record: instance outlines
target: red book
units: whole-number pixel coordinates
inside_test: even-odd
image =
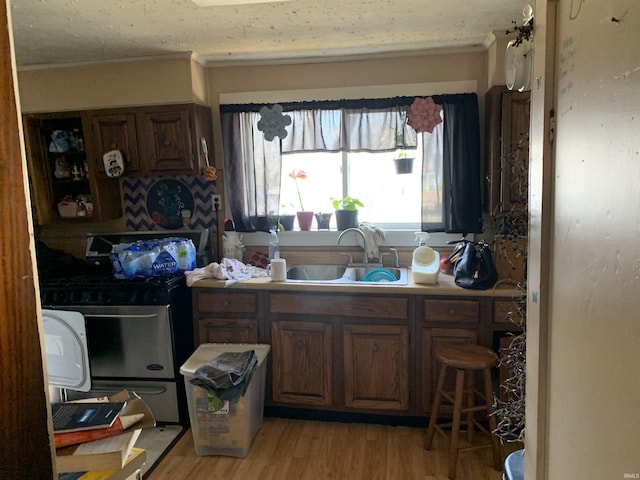
[[[55,448],[60,448],[118,435],[126,429],[140,420],[145,415],[141,414],[136,414],[132,415],[127,415],[118,417],[111,426],[103,428],[88,430],[84,430],[72,432],[54,433]]]

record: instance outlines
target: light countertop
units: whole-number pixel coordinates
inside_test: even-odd
[[[341,283],[337,284],[294,281],[273,282],[270,277],[259,277],[244,281],[235,283],[226,288],[231,290],[242,289],[277,291],[306,292],[362,293],[389,294],[409,294],[413,295],[494,297],[509,298],[523,295],[522,291],[518,290],[512,282],[499,282],[495,288],[486,290],[477,290],[465,289],[455,285],[453,275],[439,274],[437,284],[429,285],[417,284],[412,281],[411,271],[409,269],[409,279],[407,285],[390,284],[386,283],[374,284]],[[225,288],[225,281],[216,279],[204,279],[195,283],[193,287],[202,288]]]

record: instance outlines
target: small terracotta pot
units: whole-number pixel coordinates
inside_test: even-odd
[[[295,215],[297,215],[298,223],[300,230],[305,231],[310,230],[314,217],[314,212],[308,211],[300,211]]]

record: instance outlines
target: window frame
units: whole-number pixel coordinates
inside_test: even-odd
[[[381,98],[397,96],[427,96],[443,94],[456,94],[462,92],[473,92],[478,94],[478,80],[468,80],[380,85],[360,85],[329,88],[234,92],[218,94],[219,105],[248,103],[263,104],[272,104],[282,102],[311,101],[318,98],[323,98],[331,100],[366,98]],[[334,245],[340,232],[330,231],[292,231],[279,234],[283,246],[301,246],[308,247]],[[385,244],[390,246],[407,247],[416,245],[414,232],[420,230],[406,229],[385,230],[386,236]],[[430,233],[428,245],[436,247],[450,247],[449,242],[460,239],[462,235],[440,232]],[[269,234],[264,232],[245,232],[243,241],[249,247],[268,245]],[[468,234],[466,238],[473,239],[476,235]],[[231,218],[231,213],[225,210],[227,218]],[[226,209],[229,203],[225,202]],[[349,239],[345,238],[347,245]]]

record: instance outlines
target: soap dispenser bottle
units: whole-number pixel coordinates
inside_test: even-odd
[[[418,243],[418,247],[414,250],[412,258],[412,276],[414,283],[425,284],[433,284],[437,283],[439,270],[440,258],[439,253],[426,245],[429,234],[425,232],[415,232],[415,238]]]

